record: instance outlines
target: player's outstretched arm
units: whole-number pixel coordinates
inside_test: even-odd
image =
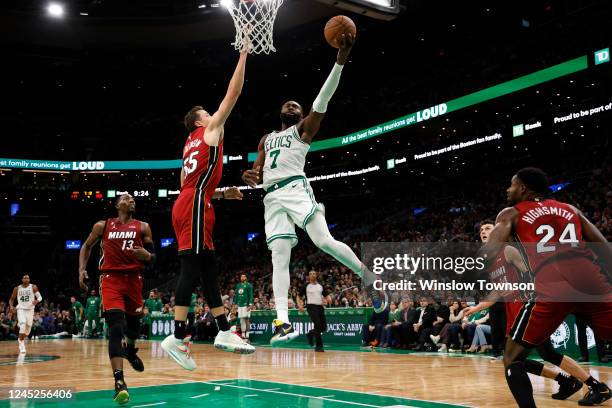
[[[254,187],[262,180],[263,174],[263,167],[265,160],[265,141],[268,135],[266,135],[261,138],[258,146],[258,150],[256,159],[251,170],[247,170],[243,173],[242,178],[245,184]]]
[[[246,60],[248,53],[244,50],[240,55],[239,60],[229,84],[227,92],[217,111],[213,114],[209,125],[205,134],[205,142],[211,146],[217,146],[223,137],[223,129],[226,121],[233,109],[241,93],[244,84]]]
[[[92,230],[87,239],[81,248],[79,255],[79,284],[81,288],[87,288],[85,281],[88,277],[86,269],[87,264],[89,260],[93,246],[101,239],[104,231],[106,221],[100,221],[93,225]]]
[[[313,104],[312,109],[309,114],[297,127],[303,141],[310,144],[315,135],[318,133],[321,123],[327,110],[328,104],[337,89],[340,79],[342,70],[347,61],[355,41],[353,34],[343,34],[340,40],[340,46],[337,57],[336,63]]]

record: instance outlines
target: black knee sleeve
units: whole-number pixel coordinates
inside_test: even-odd
[[[550,341],[546,341],[539,346],[538,346],[537,350],[542,359],[558,367],[559,367],[563,359],[563,355],[557,352],[554,348]]]
[[[545,366],[541,363],[533,360],[526,359],[524,363],[525,365],[525,370],[529,373],[538,376],[540,376],[544,367]]]
[[[509,387],[519,407],[524,408],[536,408],[535,402],[533,398],[533,389],[526,370],[525,369],[525,363],[522,361],[514,361],[505,368],[505,376]]]
[[[175,292],[175,304],[179,306],[189,306],[191,301],[191,296],[195,288],[199,281],[201,265],[201,258],[197,255],[186,255],[181,257],[180,258],[181,266],[180,273]]]
[[[140,315],[126,315],[125,319],[127,324],[126,325],[125,336],[131,340],[135,340],[138,338],[140,331]]]
[[[214,252],[210,251],[204,251],[201,255],[201,267],[202,281],[206,298],[210,309],[213,309],[223,305],[218,284],[218,271]]]
[[[124,332],[124,324],[125,316],[124,312],[116,310],[108,311],[105,314],[108,327],[109,339],[108,348],[109,354],[109,358],[123,357],[123,349],[122,344]]]

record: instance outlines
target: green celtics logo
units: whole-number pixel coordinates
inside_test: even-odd
[[[18,365],[36,363],[54,360],[60,358],[59,356],[45,355],[23,355],[25,354],[13,355],[6,354],[4,355],[0,355],[0,366]]]

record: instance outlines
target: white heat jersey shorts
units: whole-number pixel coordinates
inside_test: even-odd
[[[293,247],[297,244],[298,240],[295,230],[295,224],[303,229],[314,214],[318,211],[324,212],[324,206],[316,202],[311,186],[305,178],[299,178],[291,182],[286,185],[266,194],[263,201],[265,209],[264,215],[265,225],[266,241],[269,248],[272,241],[279,239],[290,239]]]

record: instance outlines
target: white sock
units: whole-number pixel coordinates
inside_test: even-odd
[[[270,246],[272,253],[273,275],[273,289],[275,301],[275,306],[277,313],[277,319],[285,322],[289,322],[288,313],[288,294],[290,286],[290,281],[289,266],[291,254],[291,240],[280,238],[271,242]]]
[[[316,212],[306,227],[306,231],[313,242],[317,247],[334,258],[347,267],[363,279],[365,285],[370,285],[377,278],[358,258],[348,245],[339,241],[335,240],[329,231],[325,218],[321,212]]]

